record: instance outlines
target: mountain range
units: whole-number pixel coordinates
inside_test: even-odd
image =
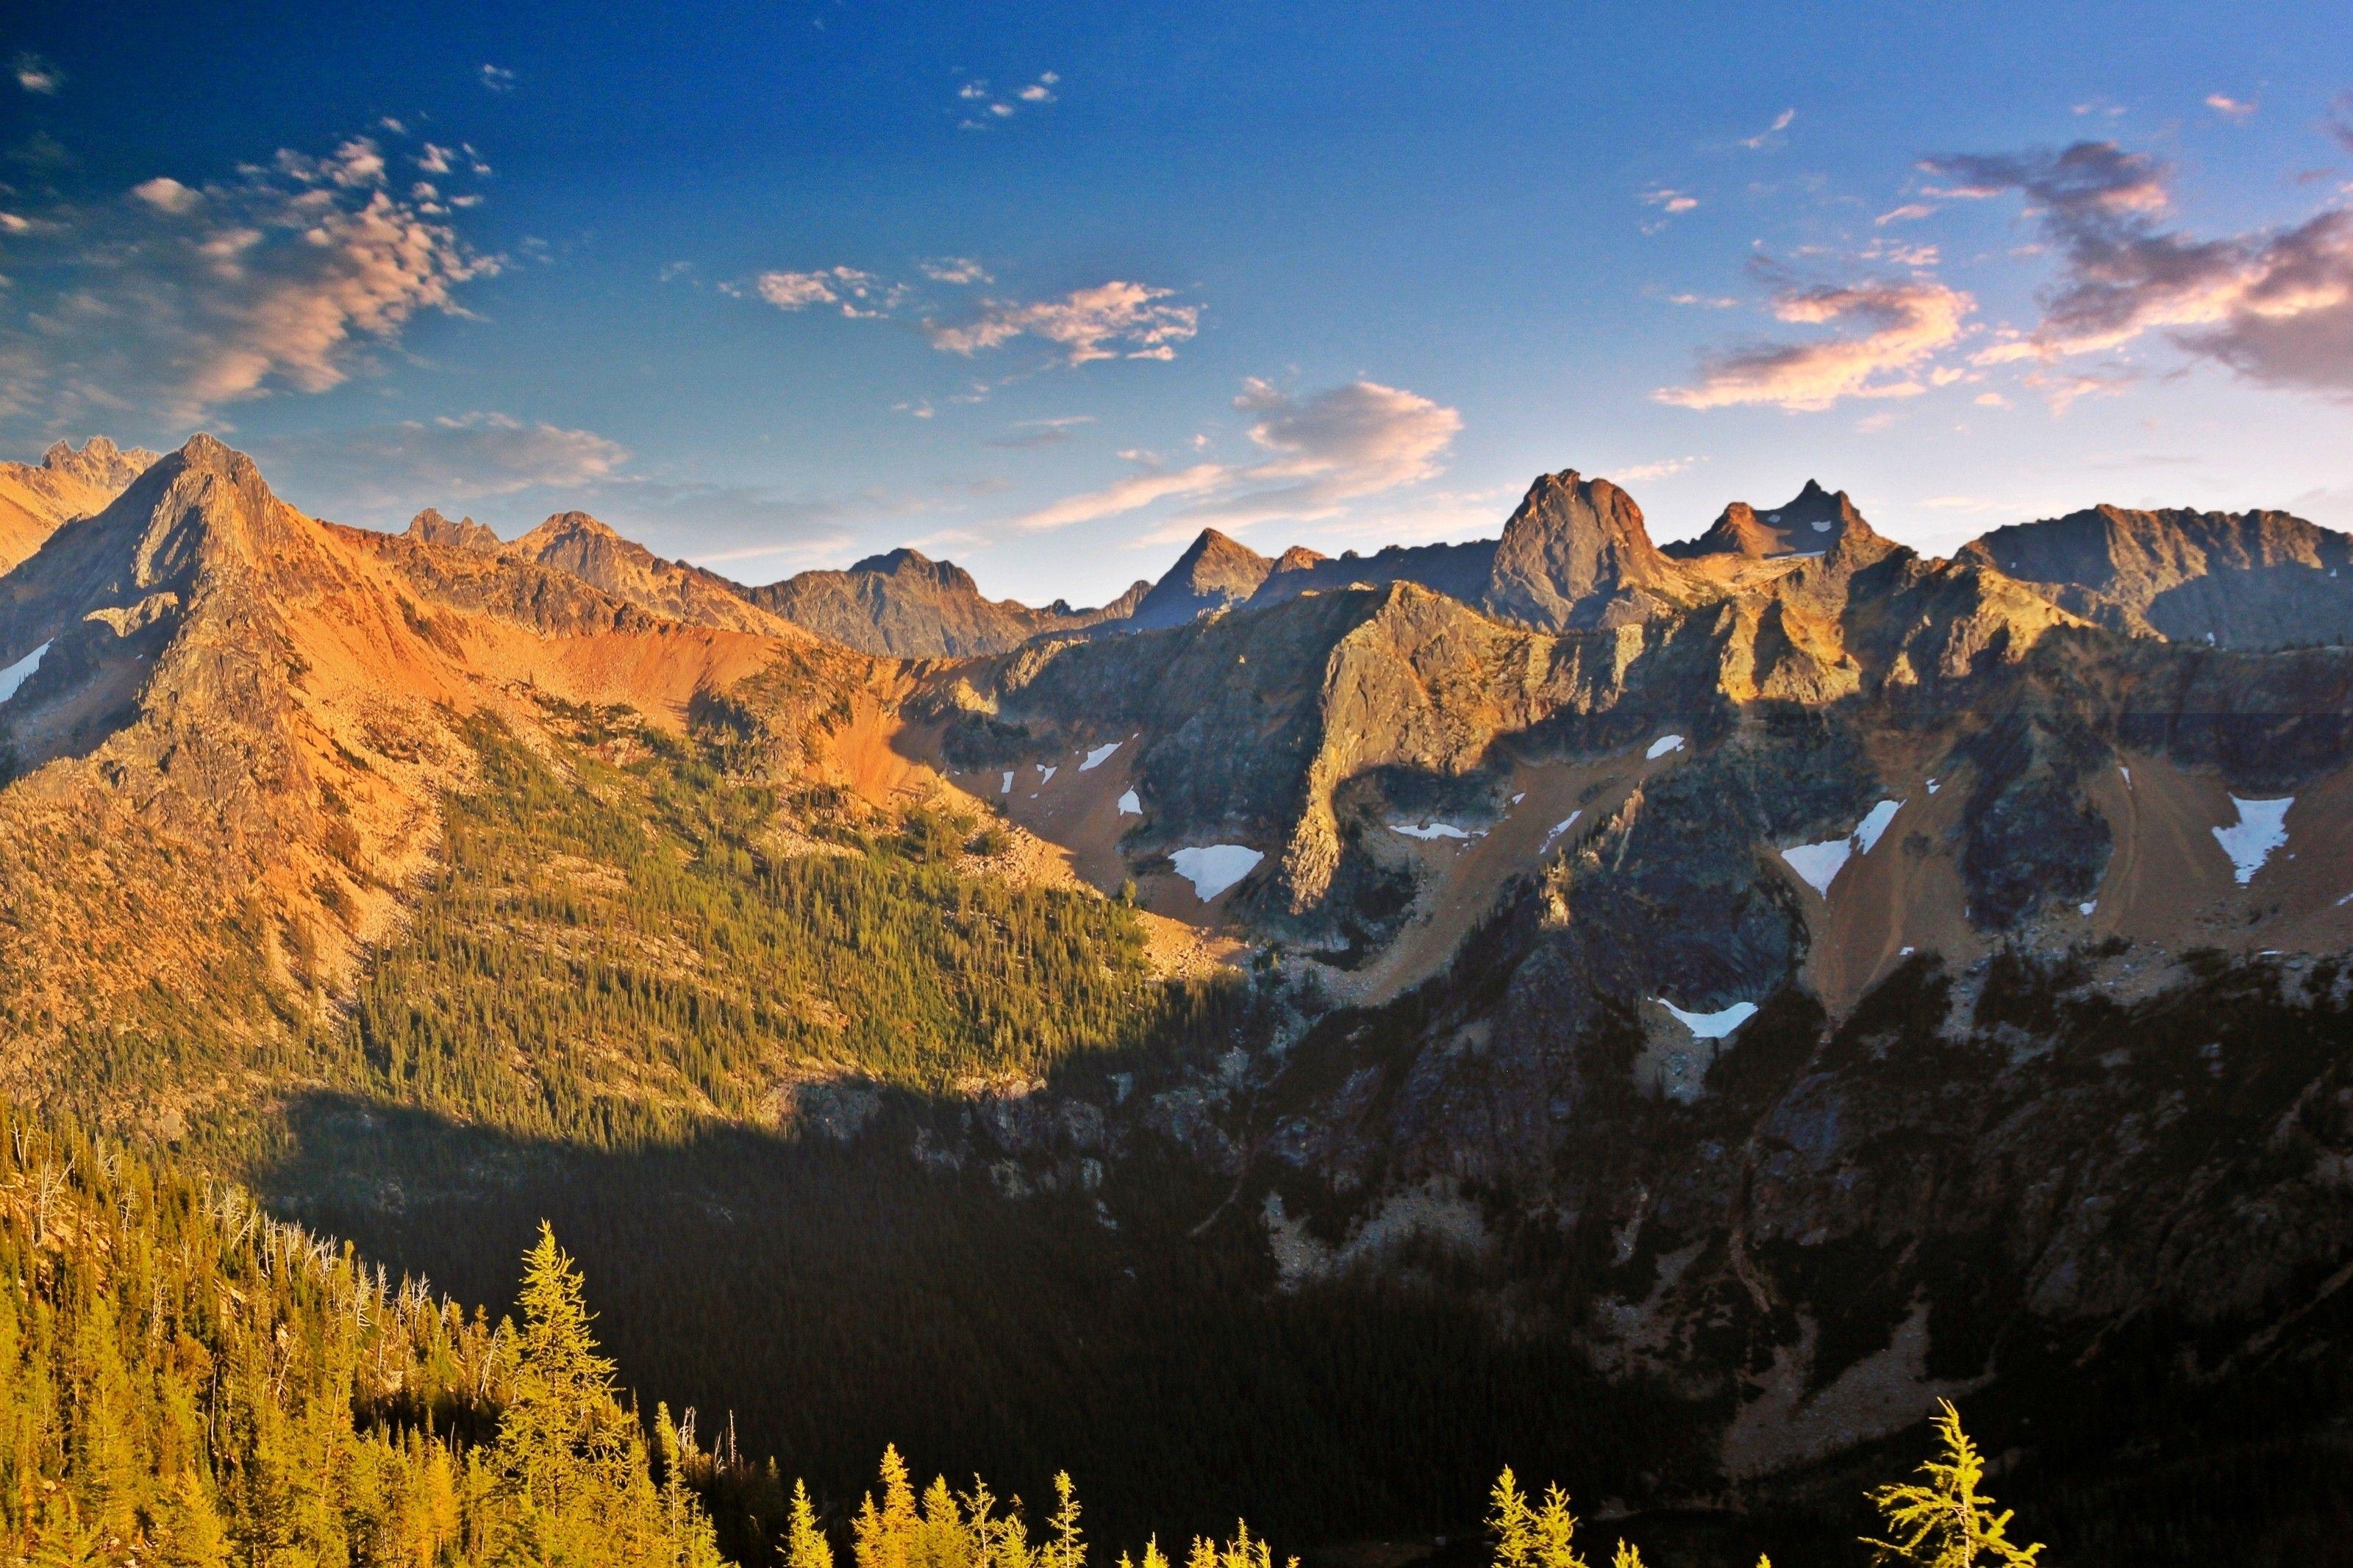
[[[2343,1057],[2353,923],[2353,538],[2278,512],[2095,510],[1999,529],[1939,560],[1878,534],[1849,497],[1812,483],[1778,509],[1734,501],[1699,538],[1659,547],[1626,489],[1572,470],[1539,476],[1493,541],[1271,558],[1205,531],[1165,575],[1094,611],[987,600],[965,571],[905,549],[758,587],[656,555],[580,511],[511,540],[427,509],[397,536],[312,519],[274,495],[252,460],[202,435],[162,458],[95,440],[0,470],[0,1078],[10,1094],[168,1141],[266,1124],[291,1095],[364,1084],[393,1106],[427,1077],[373,1031],[337,1033],[483,864],[482,812],[600,823],[431,952],[523,942],[605,1001],[608,1058],[575,1072],[518,1036],[507,1068],[548,1128],[663,1117],[858,1142],[886,1089],[930,1097],[873,1159],[976,1179],[1002,1204],[1105,1192],[1157,1161],[1225,1194],[1163,1239],[1223,1236],[1276,1296],[1439,1288],[1505,1343],[1556,1342],[1587,1376],[1667,1413],[1612,1473],[1632,1507],[1721,1507],[1802,1486],[1964,1390],[2000,1410],[2048,1457],[2121,1450],[2135,1422],[2196,1420],[2294,1385],[2316,1434],[2347,1409],[2353,1105]],[[729,935],[638,942],[739,1050],[657,1016],[586,910],[748,921],[788,882],[913,855],[929,869],[874,907],[872,933],[1038,931],[985,963],[1067,986],[1114,1071],[1048,1070],[1001,1012],[914,1009],[883,1028],[884,982],[818,967],[744,1005],[719,985]],[[1148,1049],[1143,990],[1100,991],[1096,973],[1188,1000],[1184,1050]],[[893,1030],[981,1041],[956,1069],[897,1069]],[[1072,1235],[1153,1223],[1090,1197]]]

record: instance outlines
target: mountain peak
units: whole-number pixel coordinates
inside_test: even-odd
[[[1778,508],[1761,510],[1744,501],[1730,502],[1707,531],[1694,540],[1678,542],[1664,548],[1664,554],[1681,561],[1724,554],[1759,559],[1826,554],[1842,548],[1852,551],[1881,541],[1844,491],[1830,491],[1810,477],[1795,498]]]
[[[1137,606],[1133,621],[1140,630],[1180,625],[1250,599],[1275,568],[1274,563],[1213,528],[1205,528]]]
[[[412,520],[406,535],[429,545],[461,550],[485,555],[499,553],[504,547],[494,531],[468,516],[453,521],[430,506],[418,512]]]
[[[1665,605],[1688,596],[1679,569],[1651,542],[1640,508],[1627,492],[1605,479],[1587,479],[1573,468],[1539,476],[1506,523],[1498,546],[1483,604],[1493,613],[1547,630],[1587,629],[1646,620]]]

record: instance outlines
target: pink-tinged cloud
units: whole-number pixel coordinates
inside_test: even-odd
[[[1059,300],[1028,302],[987,301],[976,320],[955,326],[925,321],[923,330],[934,348],[968,356],[1027,335],[1055,344],[1071,365],[1115,357],[1172,359],[1176,345],[1197,335],[1200,312],[1198,306],[1167,303],[1175,290],[1115,279],[1095,287],[1075,290]]]
[[[1256,416],[1249,436],[1267,456],[1249,463],[1198,463],[1173,472],[1154,469],[1054,503],[1014,520],[1024,530],[1051,529],[1133,512],[1173,498],[1190,502],[1176,516],[1187,529],[1211,521],[1234,529],[1278,518],[1300,520],[1331,517],[1354,500],[1429,479],[1441,471],[1444,452],[1462,426],[1459,412],[1412,392],[1362,380],[1298,398],[1253,377],[1233,401],[1236,410]]]
[[[2353,212],[2330,208],[2289,229],[2200,238],[2166,223],[2170,208],[2163,163],[2107,142],[2080,142],[2059,153],[1939,158],[1931,166],[1994,193],[2017,190],[2061,266],[2034,328],[1982,352],[1980,363],[2055,361],[2122,348],[2151,331],[2260,384],[2345,395],[2353,393]]]
[[[1932,357],[1958,339],[1975,302],[1968,294],[1926,280],[1786,289],[1774,300],[1774,314],[1787,323],[1844,329],[1843,334],[1810,342],[1756,344],[1706,357],[1696,384],[1658,391],[1657,401],[1694,409],[1755,405],[1799,411],[1823,410],[1846,398],[1879,398],[1915,395],[1945,378],[1924,374]]]
[[[149,408],[169,424],[190,425],[221,405],[284,390],[322,392],[347,380],[370,346],[392,343],[420,312],[460,313],[459,287],[498,269],[498,261],[468,248],[448,220],[452,205],[429,186],[399,197],[387,189],[385,157],[374,141],[353,137],[324,158],[281,151],[269,166],[246,166],[236,179],[192,186],[162,175],[137,184],[121,202],[44,215],[40,278],[58,281],[16,289],[0,311],[0,405],[69,416],[84,408]]]

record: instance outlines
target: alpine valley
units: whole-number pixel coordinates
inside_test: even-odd
[[[542,1217],[578,1253],[627,1383],[725,1435],[708,1495],[723,1543],[747,1561],[788,1523],[776,1474],[806,1476],[825,1507],[854,1495],[886,1443],[1039,1498],[1074,1454],[1100,1539],[1250,1522],[1324,1563],[1381,1568],[1461,1552],[1501,1463],[1563,1481],[1663,1563],[1846,1550],[1862,1481],[1905,1468],[1939,1397],[1995,1434],[2010,1501],[2068,1563],[2306,1560],[2353,1516],[2353,539],[2279,511],[2087,510],[1997,529],[1941,560],[1882,537],[1844,492],[1727,505],[1704,534],[1660,547],[1626,489],[1570,469],[1537,477],[1492,541],[1271,558],[1205,531],[1165,574],[1096,609],[986,599],[965,570],[908,549],[756,587],[660,557],[575,510],[511,540],[428,508],[397,536],[306,516],[218,439],[160,456],[95,440],[0,470],[0,1089],[18,1105],[255,1190],[268,1207],[470,1300],[501,1300]]]

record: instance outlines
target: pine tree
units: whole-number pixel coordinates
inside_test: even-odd
[[[1934,1423],[1945,1451],[1920,1467],[1927,1483],[1897,1483],[1879,1488],[1869,1495],[1886,1522],[1891,1540],[1866,1539],[1880,1563],[1916,1563],[1935,1568],[2031,1568],[2043,1548],[2040,1543],[2020,1546],[2008,1537],[2012,1510],[1995,1511],[1993,1500],[1978,1489],[1985,1473],[1982,1456],[1961,1426],[1956,1406],[1940,1399],[1941,1412]]]
[[[167,1492],[159,1510],[157,1559],[166,1568],[227,1568],[231,1557],[228,1537],[206,1481],[195,1470],[185,1470]]]
[[[784,1546],[784,1568],[833,1568],[833,1552],[818,1521],[804,1482],[796,1480],[790,1506]]]

